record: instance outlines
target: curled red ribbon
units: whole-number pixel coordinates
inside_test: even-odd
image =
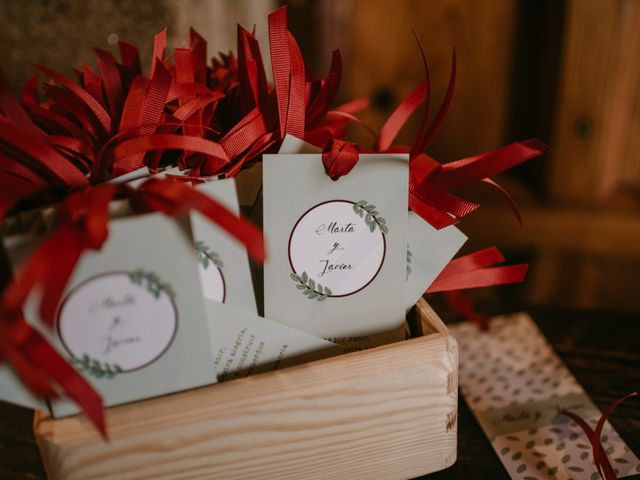
[[[605,422],[621,403],[630,398],[638,395],[638,392],[632,392],[627,395],[613,402],[611,406],[602,414],[596,425],[595,429],[592,429],[586,421],[580,416],[573,412],[564,409],[560,413],[570,418],[580,426],[585,433],[592,446],[594,461],[598,472],[603,480],[619,480],[608,458],[601,441],[602,432]]]
[[[528,268],[528,264],[519,264],[496,267],[492,267],[493,264],[504,262],[504,257],[496,247],[491,247],[452,260],[443,270],[424,293],[432,293],[446,291],[476,288],[523,282]]]
[[[40,316],[45,323],[52,326],[62,293],[73,270],[82,253],[90,249],[99,250],[107,237],[108,206],[120,187],[112,184],[106,184],[71,194],[62,204],[59,210],[60,224],[55,230],[33,253],[20,272],[5,290],[2,301],[3,312],[21,313],[27,298],[36,286],[42,286],[42,298],[40,304]]]
[[[9,362],[18,376],[26,387],[36,395],[48,398],[56,398],[58,393],[57,388],[61,389],[71,399],[75,401],[104,438],[108,439],[104,415],[102,398],[93,388],[48,342],[41,334],[27,323],[21,315],[15,316],[2,311],[2,322],[0,322],[0,361],[5,360]]]
[[[475,324],[482,330],[487,330],[489,325],[488,319],[477,312],[471,299],[463,295],[460,290],[516,283],[523,282],[528,268],[528,264],[519,264],[495,267],[493,265],[504,262],[505,258],[496,247],[491,247],[451,260],[425,292],[425,294],[429,293],[444,292],[447,301],[454,312],[470,322]]]
[[[238,58],[231,54],[215,58],[212,67],[207,66],[206,43],[195,31],[190,30],[190,47],[174,49],[174,65],[165,57],[166,29],[155,36],[150,71],[146,77],[141,73],[139,53],[134,46],[119,42],[120,60],[105,50],[94,49],[99,65],[96,72],[85,66],[78,74],[78,82],[45,67],[36,67],[53,81],[42,86],[47,103],[39,104],[37,93],[38,80],[34,76],[23,85],[23,103],[14,98],[0,74],[0,131],[0,157],[4,165],[0,170],[0,198],[0,213],[7,211],[19,201],[37,200],[36,205],[52,203],[89,184],[97,184],[146,165],[153,171],[165,165],[177,165],[182,169],[190,169],[189,176],[234,175],[246,164],[281,141],[287,133],[323,143],[341,133],[348,122],[357,120],[352,114],[366,105],[360,100],[330,110],[343,74],[340,52],[334,51],[329,74],[317,80],[305,67],[299,48],[287,27],[286,6],[269,15],[269,38],[274,78],[273,89],[268,85],[259,46],[254,33],[238,28]],[[11,188],[11,176],[22,183],[21,188]]]
[[[477,312],[471,299],[463,294],[458,290],[452,290],[444,292],[445,297],[450,307],[455,314],[461,316],[464,320],[474,324],[481,330],[486,332],[489,328],[489,319]]]

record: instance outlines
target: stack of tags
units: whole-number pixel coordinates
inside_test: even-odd
[[[45,327],[39,322],[35,298],[29,300],[25,309],[25,317],[83,374],[102,396],[106,407],[210,384],[236,377],[342,353],[344,348],[320,338],[258,316],[246,250],[217,226],[195,213],[177,221],[157,213],[128,217],[127,206],[115,201],[111,210],[119,214],[109,222],[110,235],[101,250],[87,253],[81,258],[67,287],[58,313],[55,330]],[[0,367],[0,399],[43,410],[48,406],[32,396],[18,380],[11,368],[5,364]],[[4,243],[7,256],[13,269],[19,269],[42,239],[44,232],[39,235],[28,233],[6,237]],[[239,211],[234,179],[210,181],[197,187],[235,212]],[[61,417],[79,412],[75,403],[57,398],[48,405],[54,416]],[[136,182],[149,175],[149,171],[139,171],[118,180]],[[40,217],[39,226],[49,224]]]
[[[458,342],[460,349],[460,363],[459,380],[461,390],[501,461],[512,479],[596,480],[600,478],[593,461],[591,445],[581,428],[565,416],[557,414],[562,410],[573,411],[594,426],[601,414],[570,372],[558,357],[529,315],[522,313],[507,317],[498,317],[491,320],[489,331],[480,333],[475,325],[468,323],[453,326],[450,330]],[[622,477],[640,473],[640,462],[607,421],[603,429],[602,444],[618,476]]]
[[[278,155],[263,155],[263,228],[269,251],[269,258],[264,267],[264,293],[265,315],[272,319],[343,345],[348,351],[369,348],[403,339],[405,314],[417,301],[466,240],[465,236],[453,226],[438,231],[413,213],[408,213],[408,154],[362,154],[351,172],[335,181],[326,174],[319,149],[287,135]]]
[[[106,407],[161,395],[404,339],[406,314],[467,239],[454,226],[438,231],[408,210],[408,155],[399,154],[362,155],[351,173],[334,182],[326,175],[320,153],[301,153],[311,147],[289,136],[278,155],[264,155],[263,186],[264,232],[269,258],[264,268],[264,317],[259,316],[248,256],[243,246],[196,211],[175,220],[158,213],[131,216],[127,201],[112,201],[108,240],[100,250],[83,254],[64,292],[54,330],[40,324],[36,297],[28,300],[24,316],[83,374],[101,395]],[[34,215],[39,235],[26,225],[21,234],[7,236],[3,242],[11,267],[18,271],[55,222],[54,210]],[[0,399],[40,408],[46,408],[23,387],[7,364],[0,367]],[[198,189],[238,215],[240,211],[235,179],[213,179],[197,185]],[[76,404],[58,398],[48,405],[55,417],[78,413]],[[137,185],[152,174],[144,167],[111,181]],[[182,175],[178,169],[170,169],[156,175]],[[252,204],[258,194],[255,189],[246,199]]]

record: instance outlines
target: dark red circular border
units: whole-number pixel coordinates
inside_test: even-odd
[[[221,276],[222,281],[223,285],[223,298],[221,303],[224,304],[226,300],[227,291],[226,280],[223,272],[221,268],[216,266]]]
[[[214,264],[214,266],[219,272],[222,280],[223,286],[223,298],[221,302],[220,303],[224,304],[226,300],[227,288],[226,284],[226,280],[223,272],[222,269]],[[211,300],[214,301],[216,300]]]
[[[314,205],[303,213],[296,222],[291,230],[288,243],[287,252],[290,265],[293,272],[297,274],[292,262],[290,250],[291,246],[292,236],[300,221],[311,211],[323,205],[330,203],[335,203],[340,202],[355,205],[356,202],[348,200],[339,199],[337,200],[330,200]],[[341,295],[329,295],[330,298],[341,298],[356,294],[371,284],[379,273],[384,263],[386,256],[386,235],[380,230],[383,240],[383,255],[379,266],[376,272],[367,283],[355,291]]]
[[[60,318],[65,305],[72,295],[78,290],[86,284],[101,277],[119,275],[128,275],[132,272],[121,270],[117,271],[114,271],[102,273],[88,278],[81,282],[68,292],[58,310],[56,325],[58,336],[64,348],[72,357],[76,358],[72,351],[65,342],[60,330]],[[174,310],[175,316],[175,327],[172,336],[167,345],[158,355],[148,362],[140,366],[133,369],[123,370],[118,373],[130,373],[145,368],[154,363],[165,354],[172,344],[176,337],[179,325],[179,314],[174,301],[171,297],[167,296]]]

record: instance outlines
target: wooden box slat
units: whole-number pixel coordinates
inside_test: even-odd
[[[37,413],[34,422],[35,434],[47,472],[52,479],[244,479],[323,479],[330,478],[369,479],[407,479],[449,467],[456,459],[457,393],[457,346],[444,325],[426,303],[420,301],[417,312],[427,335],[406,341],[167,396],[107,409],[106,416],[111,440],[105,444],[83,416],[54,419],[43,413]]]

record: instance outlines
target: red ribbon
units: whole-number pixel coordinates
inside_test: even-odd
[[[447,301],[454,313],[475,324],[482,330],[487,330],[489,325],[488,319],[477,312],[471,299],[463,295],[460,290],[523,282],[528,268],[528,264],[520,264],[496,267],[491,267],[506,260],[497,247],[490,247],[452,260],[447,265],[425,292],[425,294],[429,293],[444,292]]]
[[[638,395],[638,392],[633,392],[613,402],[611,406],[602,414],[596,425],[595,429],[592,429],[585,420],[574,412],[563,410],[560,413],[570,418],[580,426],[585,433],[592,446],[594,461],[599,475],[605,480],[617,480],[618,478],[608,458],[601,441],[602,430],[606,421],[619,405],[627,399]]]
[[[489,319],[484,316],[479,314],[475,309],[473,301],[468,297],[464,295],[458,290],[453,290],[444,292],[445,297],[450,307],[455,314],[461,316],[464,320],[477,325],[480,330],[485,331],[489,330]]]
[[[418,44],[425,68],[426,80],[416,87],[395,109],[381,128],[374,146],[373,152],[410,152],[409,208],[415,212],[437,229],[458,223],[459,219],[478,208],[478,204],[464,200],[450,193],[449,190],[480,181],[486,182],[499,189],[506,198],[519,220],[520,218],[516,206],[509,194],[489,178],[549,150],[547,146],[534,139],[514,143],[489,152],[445,164],[441,164],[423,152],[429,146],[441,127],[452,98],[456,74],[456,58],[454,50],[449,84],[445,97],[431,125],[428,124],[429,86],[429,73],[423,49],[418,40]],[[328,175],[333,179],[348,174],[358,160],[358,151],[368,151],[362,148],[346,148],[342,141],[332,141],[325,147],[323,159]],[[423,120],[415,141],[411,148],[391,145],[401,129],[422,104],[426,104]]]
[[[490,267],[495,264],[503,262],[505,259],[496,247],[491,247],[452,260],[443,270],[424,293],[430,293],[493,286],[522,282],[528,269],[528,264],[519,264],[497,267]]]
[[[17,201],[45,190],[58,199],[88,184],[87,177],[95,184],[146,165],[154,171],[163,161],[192,169],[190,175],[235,175],[244,165],[282,140],[287,133],[303,138],[326,140],[341,133],[348,122],[356,120],[352,113],[363,106],[353,101],[333,111],[329,110],[341,80],[342,66],[339,52],[334,52],[328,76],[317,80],[306,69],[298,46],[287,28],[286,8],[281,8],[269,16],[269,37],[274,79],[273,90],[268,86],[259,46],[254,33],[238,28],[238,60],[231,54],[214,60],[212,69],[207,68],[206,42],[194,31],[190,31],[190,47],[174,50],[175,66],[165,59],[166,30],[155,35],[151,67],[147,78],[142,76],[138,51],[131,45],[119,42],[120,63],[107,51],[94,49],[98,59],[97,74],[87,67],[78,72],[79,83],[45,67],[37,67],[55,82],[43,85],[48,103],[39,105],[36,92],[37,77],[30,79],[23,87],[23,104],[16,101],[0,77],[0,108],[13,124],[0,129],[8,134],[0,140],[0,158],[10,158],[2,171],[34,184],[18,189],[1,189],[0,210],[7,210]],[[8,181],[0,176],[0,186]]]
[[[269,32],[270,48],[279,122],[279,138],[283,139],[288,132],[299,138],[304,137],[305,105],[305,78],[304,63],[299,48],[287,28],[287,7],[281,7],[269,15]]]
[[[27,323],[21,315],[10,320],[4,312],[0,324],[0,361],[5,360],[9,362],[18,376],[23,382],[35,395],[50,398],[57,397],[57,388],[62,389],[69,398],[76,402],[106,440],[107,435],[102,398],[93,388],[47,341],[41,334]]]
[[[106,184],[90,188],[70,195],[62,204],[59,211],[59,225],[50,237],[34,252],[17,277],[5,290],[3,304],[6,311],[20,312],[28,296],[38,284],[42,287],[43,293],[40,305],[40,315],[46,324],[53,325],[57,308],[62,294],[80,256],[88,249],[99,250],[108,236],[108,204],[120,190],[130,196],[132,206],[137,213],[158,211],[174,217],[192,210],[200,212],[246,246],[250,255],[257,261],[262,262],[265,257],[264,245],[261,231],[248,221],[235,215],[214,199],[175,179],[157,179],[151,178],[135,189],[125,186]]]
[[[262,231],[244,218],[233,213],[220,203],[192,187],[178,180],[169,178],[160,180],[151,178],[132,191],[130,196],[135,212],[143,212],[158,211],[174,217],[192,211],[197,211],[215,223],[247,248],[249,255],[258,262],[263,262],[266,258]]]
[[[329,142],[323,151],[322,156],[322,161],[328,176],[334,181],[344,175],[349,173],[358,161],[358,150],[352,143],[337,139],[334,139]]]
[[[113,184],[106,184],[71,194],[61,205],[59,211],[59,225],[55,230],[37,249],[30,257],[20,272],[5,290],[2,305],[5,312],[21,312],[27,298],[37,285],[42,287],[42,299],[40,305],[40,315],[43,321],[50,326],[54,325],[56,311],[62,294],[77,262],[83,252],[90,249],[99,250],[108,236],[108,205],[121,187]]]

